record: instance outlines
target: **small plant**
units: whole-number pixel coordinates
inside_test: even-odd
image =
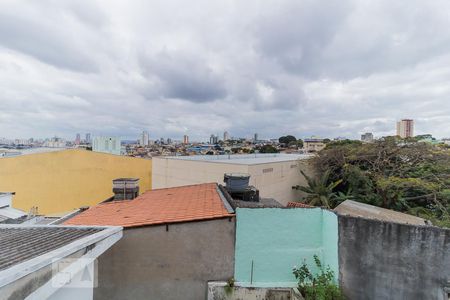
[[[230,295],[233,291],[233,290],[235,283],[235,279],[232,277],[228,279],[227,282],[226,286],[224,288],[226,295]]]
[[[328,265],[325,269],[317,255],[314,255],[314,262],[319,271],[315,276],[308,267],[304,260],[300,267],[294,267],[293,270],[294,275],[299,282],[298,284],[299,290],[305,300],[343,300],[344,298],[339,287],[335,282],[334,273]]]

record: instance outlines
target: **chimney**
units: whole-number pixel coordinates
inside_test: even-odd
[[[132,200],[136,198],[139,194],[139,179],[137,178],[119,178],[113,180],[113,185],[114,201],[119,200]]]
[[[255,202],[259,202],[259,191],[253,186],[249,186],[250,175],[246,173],[225,173],[224,176],[225,188],[232,198],[236,200],[248,201]]]

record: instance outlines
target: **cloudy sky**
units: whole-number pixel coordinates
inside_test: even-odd
[[[394,134],[396,120],[407,117],[416,119],[416,133],[431,133],[438,137],[450,136],[450,1],[440,1],[287,0],[157,1],[121,1],[1,0],[0,5],[0,138],[61,136],[73,139],[77,132],[136,138],[142,130],[148,130],[152,138],[166,137],[179,138],[187,133],[194,140],[207,139],[211,133],[222,135],[226,129],[233,136],[251,136],[255,131],[263,138],[291,134],[301,137],[316,135],[326,137],[358,137],[362,132],[371,131],[378,136]]]

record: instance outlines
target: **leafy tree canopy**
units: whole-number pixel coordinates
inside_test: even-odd
[[[429,219],[435,224],[450,227],[450,150],[445,147],[436,146],[411,140],[406,141],[395,137],[388,137],[371,143],[362,143],[358,141],[333,141],[313,159],[313,165],[317,173],[326,177],[326,182],[321,181],[321,192],[326,187],[334,187],[330,190],[326,190],[327,201],[332,208],[345,198],[403,212],[412,214]],[[308,198],[317,198],[318,193],[311,190]],[[312,201],[323,205],[324,201]],[[320,199],[324,200],[323,192]]]
[[[291,142],[296,142],[297,140],[294,136],[290,135],[286,135],[288,136],[283,136],[279,138],[279,143],[285,144],[287,145]]]

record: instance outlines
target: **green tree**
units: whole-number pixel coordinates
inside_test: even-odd
[[[276,149],[273,145],[264,145],[259,148],[260,153],[278,153],[277,147]]]
[[[296,142],[297,140],[294,136],[290,135],[286,135],[288,136],[283,136],[279,138],[279,143],[287,145],[291,142]]]
[[[337,194],[351,196],[353,200],[417,215],[425,216],[437,224],[447,224],[450,207],[450,195],[445,191],[450,190],[450,150],[444,147],[418,142],[413,139],[407,141],[396,137],[386,137],[369,144],[363,144],[358,141],[344,141],[332,142],[313,159],[313,165],[318,174],[328,174],[327,185],[342,179],[342,181],[334,190]]]
[[[298,185],[293,187],[293,189],[299,190],[304,192],[308,194],[306,198],[306,203],[314,206],[318,206],[330,208],[334,205],[333,199],[334,201],[337,195],[332,191],[342,182],[342,178],[336,181],[328,184],[329,173],[328,171],[318,178],[313,178],[306,175],[302,170],[301,173],[307,181],[307,186],[302,186]]]

